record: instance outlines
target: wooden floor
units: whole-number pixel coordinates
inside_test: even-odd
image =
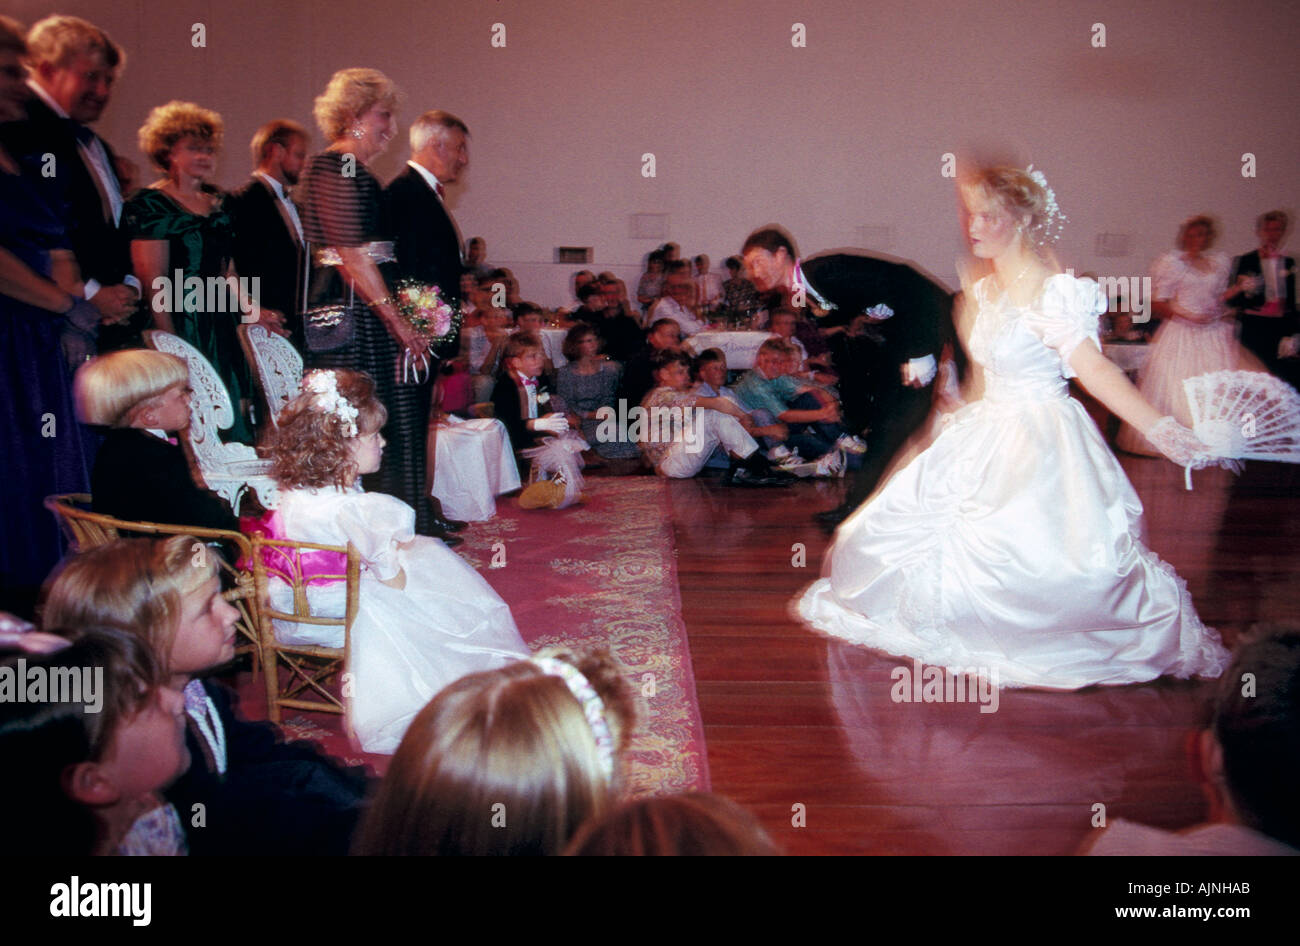
[[[981,714],[974,704],[898,704],[890,701],[891,669],[907,662],[822,636],[800,625],[787,610],[801,589],[817,578],[828,539],[811,522],[809,513],[838,503],[842,482],[802,483],[787,490],[723,488],[715,479],[672,482],[672,515],[678,550],[679,583],[708,746],[713,788],[754,810],[775,838],[791,854],[1068,854],[1089,836],[1096,804],[1106,813],[1172,828],[1193,823],[1203,816],[1203,805],[1187,759],[1185,735],[1201,721],[1211,685],[1173,681],[1066,693],[1002,690],[997,712]],[[1300,620],[1295,589],[1300,566],[1300,514],[1295,467],[1256,463],[1238,480],[1220,471],[1195,473],[1195,491],[1183,491],[1182,471],[1163,461],[1124,457],[1123,462],[1147,509],[1148,544],[1185,578],[1202,618],[1229,640],[1255,620]]]

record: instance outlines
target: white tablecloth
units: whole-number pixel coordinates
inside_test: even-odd
[[[498,420],[490,418],[463,420],[451,416],[447,425],[439,427],[437,432],[435,473],[432,494],[440,500],[445,515],[450,518],[471,521],[490,520],[495,514],[495,496],[518,488],[521,484],[512,447],[504,425]]]
[[[697,355],[710,348],[717,348],[725,352],[728,370],[747,370],[753,367],[758,349],[764,341],[772,337],[772,333],[761,331],[704,331],[691,336],[683,342],[684,347],[688,348],[692,354]]]

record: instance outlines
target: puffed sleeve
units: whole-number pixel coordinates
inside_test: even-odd
[[[1183,268],[1176,254],[1166,253],[1157,259],[1152,267],[1152,296],[1155,301],[1166,301],[1175,295]]]
[[[347,540],[356,546],[362,559],[376,577],[385,581],[396,577],[401,567],[397,546],[414,538],[415,512],[411,507],[394,497],[380,493],[362,493],[350,498],[340,509],[337,522]]]
[[[1041,310],[1027,317],[1029,328],[1049,347],[1060,355],[1062,375],[1068,379],[1076,376],[1068,361],[1080,343],[1090,340],[1099,348],[1099,316],[1108,309],[1107,301],[1096,282],[1090,279],[1079,279],[1068,275],[1059,274],[1050,278],[1045,286]]]
[[[167,240],[176,233],[182,216],[165,196],[156,190],[144,188],[124,204],[122,218],[122,228],[130,238],[142,240]]]

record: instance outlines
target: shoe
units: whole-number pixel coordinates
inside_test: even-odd
[[[843,476],[845,464],[844,455],[837,449],[833,449],[816,461],[814,475],[820,477]]]
[[[868,448],[866,443],[858,437],[848,434],[844,434],[839,437],[834,446],[835,449],[851,454],[861,455],[866,453]]]
[[[843,505],[826,510],[814,514],[813,519],[829,530],[832,530],[847,518],[852,513],[853,509],[845,505]]]
[[[449,549],[463,544],[465,540],[462,537],[451,534],[445,534],[438,537]]]
[[[745,487],[783,487],[791,485],[796,478],[774,470],[770,473],[760,473],[742,466],[733,469],[724,481],[725,485]]]
[[[468,527],[469,523],[465,521],[438,517],[433,521],[433,529],[449,533],[457,533],[462,531]]]
[[[806,463],[796,450],[792,453],[787,451],[786,455],[778,459],[773,458],[773,465],[775,469],[782,472],[796,474],[796,468]]]

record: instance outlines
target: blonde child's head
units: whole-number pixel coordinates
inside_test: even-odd
[[[0,805],[10,813],[0,850],[11,855],[108,853],[153,792],[165,787],[188,767],[190,759],[184,743],[181,693],[166,686],[164,673],[148,643],[125,630],[87,627],[73,632],[54,628],[71,642],[53,653],[22,656],[24,676],[77,682],[41,701],[0,701],[0,763],[6,775],[0,782]],[[16,657],[0,657],[0,666],[17,671]]]
[[[502,361],[507,371],[526,377],[538,377],[544,366],[544,352],[540,338],[536,335],[529,332],[520,332],[510,337],[503,350]]]
[[[162,540],[123,539],[83,552],[70,560],[51,586],[42,612],[45,626],[71,628],[106,626],[127,629],[150,644],[159,661],[172,677],[188,676],[227,661],[233,656],[233,625],[239,613],[221,598],[216,553],[192,536],[174,536]]]
[[[578,831],[565,853],[572,856],[758,856],[779,854],[778,850],[753,814],[727,798],[707,793],[687,793],[676,795],[626,800],[602,817],[590,820]]]
[[[387,421],[387,410],[375,395],[375,384],[367,374],[349,370],[311,371],[304,377],[302,392],[282,410],[269,451],[273,476],[282,487],[296,488],[350,487],[361,472],[369,472],[360,468],[358,454],[359,440],[377,435]]]
[[[414,720],[395,755],[362,831],[359,850],[367,854],[558,854],[583,821],[606,810],[614,802],[616,770],[634,718],[630,689],[607,653],[579,657],[567,651],[553,650],[493,671],[466,676],[442,690]]]
[[[138,427],[174,430],[188,427],[189,372],[185,362],[177,356],[145,349],[131,349],[98,356],[79,367],[73,380],[78,416],[86,424],[118,428]],[[184,411],[178,410],[173,401],[183,402]],[[174,423],[183,421],[179,427]]]

